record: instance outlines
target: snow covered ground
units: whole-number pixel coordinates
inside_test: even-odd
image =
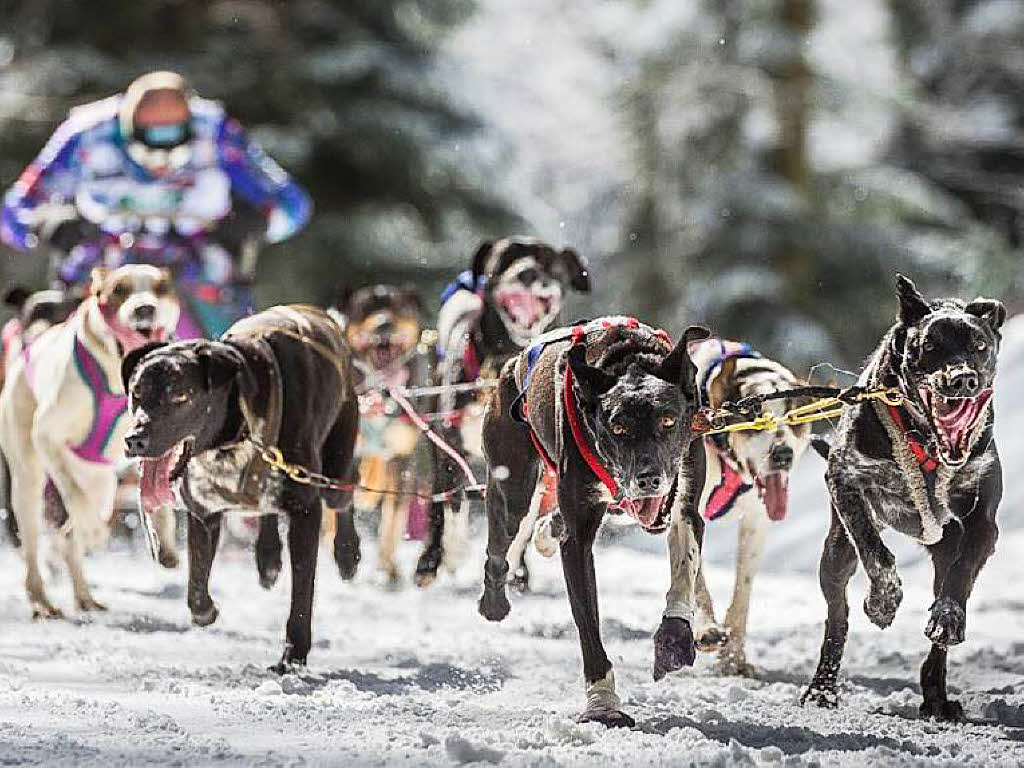
[[[16,553],[0,547],[0,765],[446,765],[481,761],[510,766],[605,765],[1023,765],[1024,757],[1024,579],[1024,501],[1014,476],[1024,442],[1012,429],[1024,408],[1024,317],[1007,324],[997,398],[997,425],[1008,485],[1000,517],[1003,534],[969,605],[967,642],[951,652],[950,681],[975,723],[956,726],[917,720],[917,674],[927,646],[922,634],[930,599],[930,565],[915,546],[894,539],[907,594],[893,627],[883,632],[871,626],[859,608],[866,587],[861,574],[851,584],[851,625],[842,708],[833,712],[800,708],[797,700],[815,665],[825,610],[814,573],[827,521],[820,459],[807,455],[795,480],[790,518],[772,529],[751,612],[748,658],[760,668],[761,679],[716,678],[705,655],[694,669],[655,683],[651,680],[652,631],[658,624],[667,577],[662,540],[638,533],[606,539],[597,552],[604,634],[627,709],[639,721],[636,731],[613,731],[574,723],[583,701],[579,650],[557,561],[534,560],[535,591],[514,600],[512,616],[497,626],[476,615],[482,542],[462,570],[427,590],[387,591],[375,581],[371,546],[356,583],[341,583],[329,558],[321,558],[314,617],[315,644],[306,673],[279,678],[265,669],[279,657],[288,600],[287,574],[271,593],[259,589],[250,553],[226,548],[215,567],[213,591],[222,611],[218,623],[204,630],[191,627],[184,599],[185,571],[163,572],[141,551],[116,551],[91,558],[87,572],[109,614],[32,623],[22,589],[23,567]],[[730,591],[734,527],[711,525],[704,549],[712,589],[722,606]],[[58,579],[50,595],[63,608],[71,607],[70,585]],[[401,554],[410,573],[419,545],[409,542]]]

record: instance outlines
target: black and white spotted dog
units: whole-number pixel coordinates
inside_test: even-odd
[[[585,260],[571,248],[557,249],[535,238],[511,237],[482,244],[473,256],[471,267],[446,289],[438,317],[438,348],[437,384],[452,386],[475,381],[480,378],[496,378],[504,362],[521,352],[533,339],[556,324],[566,291],[589,292],[590,282]],[[415,580],[420,587],[431,584],[443,559],[452,569],[467,549],[466,514],[457,514],[461,498],[432,504],[426,542],[417,566]],[[480,434],[483,411],[481,392],[463,392],[442,396],[432,410],[451,415],[436,427],[442,438],[462,455],[481,456]],[[433,448],[433,491],[436,495],[457,487],[464,479],[454,461],[439,449]],[[445,514],[455,523],[446,535]]]
[[[820,583],[829,608],[819,665],[802,701],[829,708],[838,706],[838,674],[848,631],[847,585],[860,560],[871,583],[863,610],[878,628],[889,627],[902,600],[902,588],[893,556],[879,535],[887,526],[926,545],[934,565],[934,600],[924,632],[932,647],[921,669],[922,716],[954,721],[963,718],[962,705],[946,696],[947,647],[964,642],[966,623],[966,603],[981,568],[993,551],[998,533],[995,518],[1002,491],[1001,467],[993,436],[993,383],[1005,309],[999,301],[979,298],[967,303],[955,299],[925,300],[908,278],[897,276],[898,322],[887,332],[858,381],[863,387],[897,387],[905,399],[901,406],[889,405],[874,399],[849,409],[840,421],[826,476],[832,500],[831,524],[820,563]]]

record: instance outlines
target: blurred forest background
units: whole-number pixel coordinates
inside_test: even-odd
[[[374,280],[414,281],[432,308],[441,285],[464,266],[480,238],[518,231],[576,247],[591,260],[596,294],[570,307],[572,316],[627,311],[673,330],[699,319],[726,335],[746,339],[799,368],[824,360],[856,367],[894,315],[892,273],[902,269],[930,293],[992,294],[1020,311],[1024,230],[1024,8],[1019,0],[399,0],[146,0],[0,0],[0,184],[10,185],[71,106],[116,92],[140,72],[167,67],[186,74],[201,94],[222,100],[274,157],[309,189],[317,206],[313,222],[298,238],[266,250],[259,266],[259,301],[329,301],[343,286]],[[43,281],[44,260],[5,252],[0,265],[3,281]]]

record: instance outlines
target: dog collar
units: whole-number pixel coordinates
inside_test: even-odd
[[[922,471],[929,473],[935,472],[939,465],[938,460],[929,454],[921,442],[916,439],[906,427],[899,408],[893,405],[886,405],[889,415],[906,442],[915,460]]]

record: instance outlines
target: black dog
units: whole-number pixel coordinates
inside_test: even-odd
[[[611,664],[601,643],[592,545],[606,511],[612,508],[632,516],[650,534],[665,531],[673,514],[699,519],[697,505],[704,479],[704,440],[694,438],[691,422],[697,407],[695,368],[688,355],[687,343],[709,336],[707,329],[691,326],[673,349],[665,334],[626,318],[608,318],[547,334],[503,369],[497,394],[488,405],[483,426],[483,444],[488,466],[487,506],[489,530],[480,613],[489,620],[501,621],[510,611],[506,590],[508,548],[537,490],[541,462],[557,476],[557,495],[565,530],[560,549],[570,605],[580,635],[588,704],[580,719],[615,726],[633,726],[632,718],[620,710]],[[689,633],[689,660],[693,660],[693,636]]]
[[[173,500],[171,484],[180,479],[179,492],[188,509],[189,586],[188,603],[195,624],[206,626],[219,615],[208,590],[209,577],[219,538],[222,512],[283,513],[289,517],[288,539],[292,576],[292,595],[283,660],[274,668],[281,673],[292,664],[304,664],[311,644],[311,613],[321,520],[321,498],[334,510],[351,502],[350,490],[324,490],[288,479],[268,468],[252,438],[279,449],[286,461],[332,477],[349,477],[358,426],[358,407],[354,389],[350,352],[336,323],[320,309],[303,306],[276,307],[237,322],[219,341],[192,341],[145,347],[129,355],[122,366],[134,425],[126,440],[129,455],[142,459],[140,488],[144,510]]]
[[[438,385],[454,385],[497,376],[504,363],[557,321],[565,291],[590,292],[590,283],[585,261],[572,249],[557,250],[532,238],[515,237],[482,244],[473,257],[471,268],[445,291],[438,319]],[[478,393],[470,392],[441,397],[433,410],[450,415],[439,427],[442,438],[460,453],[479,454],[480,423],[471,406],[478,401]],[[453,515],[461,503],[461,496],[449,501],[432,504],[428,536],[416,570],[416,584],[426,586],[436,578],[438,567],[446,555],[443,542],[446,509]],[[435,495],[451,490],[464,481],[451,457],[435,447],[433,451],[433,482]],[[458,549],[465,550],[465,542],[458,542]]]
[[[857,568],[858,554],[871,583],[863,609],[870,620],[881,629],[890,625],[902,600],[902,589],[893,556],[879,536],[880,528],[887,525],[927,546],[934,566],[934,600],[924,633],[933,646],[921,669],[922,716],[954,721],[963,717],[962,705],[946,697],[947,648],[965,640],[966,604],[978,573],[994,549],[997,536],[995,516],[1002,492],[1001,468],[993,436],[992,387],[1005,310],[1001,302],[980,298],[966,304],[953,298],[927,302],[906,277],[897,276],[899,321],[886,334],[858,381],[865,387],[897,387],[905,400],[899,407],[872,400],[850,408],[839,423],[837,443],[830,453],[827,477],[832,500],[831,525],[820,563],[820,583],[829,608],[819,664],[803,700],[825,707],[837,707],[837,678],[848,630],[847,584]]]

